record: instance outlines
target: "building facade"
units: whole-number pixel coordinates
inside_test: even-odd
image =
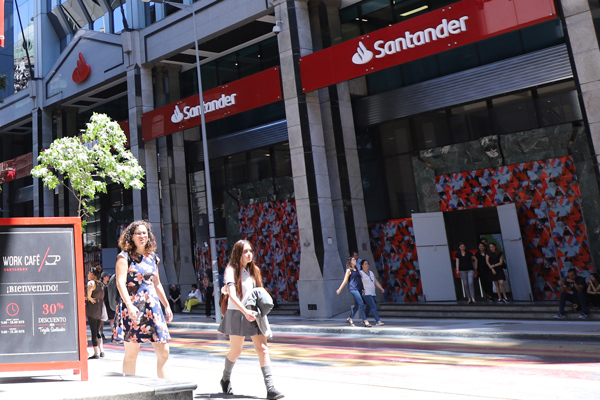
[[[48,191],[28,173],[40,152],[58,137],[78,135],[93,112],[105,113],[120,123],[129,138],[130,148],[146,171],[145,188],[137,192],[114,186],[96,199],[97,212],[85,231],[86,261],[114,269],[117,235],[132,219],[149,219],[161,241],[162,280],[185,287],[205,276],[210,265],[201,111],[205,116],[219,268],[226,264],[230,247],[240,238],[248,238],[255,246],[267,287],[280,302],[298,302],[303,317],[329,317],[348,309],[350,294],[335,295],[349,254],[356,250],[362,258],[372,260],[386,290],[382,302],[455,301],[463,296],[452,270],[452,255],[460,240],[473,250],[482,236],[497,242],[506,254],[512,298],[518,301],[556,300],[556,281],[572,266],[586,277],[600,264],[597,147],[600,141],[599,37],[594,24],[600,16],[597,2],[562,0],[298,0],[182,0],[179,6],[130,0],[121,2],[80,0],[16,0],[5,3],[6,45],[0,52],[0,72],[8,76],[0,107],[1,217],[74,215],[74,202],[65,190]],[[200,106],[199,86],[205,103]]]

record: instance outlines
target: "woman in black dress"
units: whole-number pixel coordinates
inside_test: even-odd
[[[504,258],[503,254],[497,247],[495,243],[490,243],[489,248],[489,252],[486,260],[488,265],[492,272],[492,279],[496,287],[496,291],[498,295],[498,302],[508,303],[508,300],[504,283],[506,279],[504,271]]]
[[[488,265],[486,260],[487,256],[488,249],[485,243],[481,242],[478,246],[478,250],[475,255],[476,261],[476,268],[478,276],[480,280],[483,291],[486,297],[488,302],[493,302],[493,293],[492,272]]]
[[[103,322],[102,319],[102,310],[104,299],[104,290],[100,281],[102,269],[99,265],[91,268],[88,274],[86,312],[91,335],[92,343],[94,350],[94,355],[90,356],[89,359],[97,359],[104,356],[103,348],[102,333]]]

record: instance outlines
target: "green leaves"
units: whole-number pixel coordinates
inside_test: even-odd
[[[93,200],[97,193],[106,193],[107,183],[112,182],[120,184],[127,188],[141,189],[143,185],[144,170],[130,151],[125,149],[127,138],[118,124],[110,119],[107,115],[94,113],[81,137],[68,137],[57,139],[45,150],[38,156],[38,165],[32,169],[31,175],[42,180],[45,187],[53,189],[60,184],[64,185],[79,201],[78,214],[82,219],[91,216],[95,210],[89,203]]]

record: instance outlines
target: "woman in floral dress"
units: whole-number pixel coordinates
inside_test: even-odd
[[[155,254],[156,242],[151,230],[151,225],[145,221],[134,221],[121,234],[118,245],[123,251],[117,256],[116,271],[117,287],[121,296],[121,301],[118,305],[115,314],[117,330],[117,340],[124,341],[125,353],[123,364],[123,374],[135,375],[136,361],[140,348],[141,343],[152,342],[157,359],[157,373],[159,378],[168,378],[168,370],[166,365],[169,355],[169,334],[167,325],[172,319],[173,315],[159,277],[157,266],[160,260]],[[166,313],[166,319],[161,308],[160,303],[164,305]]]

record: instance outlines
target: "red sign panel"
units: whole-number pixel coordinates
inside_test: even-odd
[[[532,25],[558,17],[552,0],[464,0],[451,5],[428,13],[323,50],[305,56],[300,59],[300,68],[304,93],[397,65]]]
[[[275,67],[205,92],[203,93],[205,122],[212,121],[275,102],[282,99],[282,92],[279,69]],[[199,96],[195,95],[149,112],[142,114],[142,135],[144,141],[150,140],[179,131],[201,125],[201,112],[199,104]]]

